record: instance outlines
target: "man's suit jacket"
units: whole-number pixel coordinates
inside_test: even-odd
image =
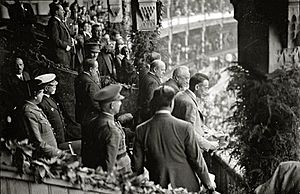
[[[94,99],[95,94],[101,89],[100,85],[99,85],[93,80],[91,76],[84,72],[80,74],[79,74],[77,78],[75,80],[75,95],[76,99],[75,112],[76,121],[80,123],[80,124],[84,124],[85,119],[89,119],[96,112],[100,110],[99,103],[96,101]]]
[[[9,5],[10,4],[5,4],[8,8],[10,18],[15,25],[22,25],[23,27],[30,26],[30,28],[32,24],[36,23],[36,18],[33,11],[32,6],[28,3],[23,3],[23,5],[22,6],[20,2],[16,2],[16,3]]]
[[[142,121],[144,121],[148,119],[153,115],[151,115],[150,106],[150,102],[153,96],[154,90],[160,86],[161,84],[161,82],[159,78],[155,75],[150,72],[148,72],[140,81],[139,86],[138,105],[141,112],[141,117]]]
[[[157,113],[150,119],[137,127],[136,132],[136,138],[134,144],[134,154],[133,158],[134,170],[139,174],[143,173],[143,167],[146,167],[149,172],[150,180],[156,182],[154,183],[159,184],[166,189],[170,183],[173,188],[180,187],[186,188],[191,192],[196,192],[200,190],[200,185],[198,180],[198,176],[204,185],[210,185],[210,181],[207,166],[204,160],[199,147],[198,147],[192,125],[185,121],[176,118],[169,113],[165,113]]]
[[[98,67],[100,75],[101,76],[109,76],[114,79],[116,78],[116,74],[114,65],[114,61],[112,55],[110,53],[106,53],[102,50],[99,54],[97,59],[98,63]]]
[[[176,82],[173,78],[171,78],[165,82],[164,85],[166,85],[172,87],[175,91],[175,93],[178,93],[180,90],[177,83]]]
[[[194,126],[194,128],[196,135],[199,140],[199,145],[202,149],[206,150],[210,149],[211,146],[209,142],[203,137],[204,133],[204,130],[203,130],[205,126],[203,122],[203,116],[199,108],[199,106],[196,99],[191,90],[187,89],[188,90],[182,91],[177,93],[174,100],[174,106],[172,114],[173,115],[178,118],[189,122]]]
[[[19,79],[17,75],[15,74],[10,74],[7,76],[4,84],[6,89],[9,93],[14,104],[14,106],[19,106],[19,108],[22,104],[23,106],[24,100],[28,99],[30,92],[28,85],[26,82],[30,80],[30,75],[26,72],[24,70],[22,74],[23,80]]]
[[[57,142],[59,144],[65,142],[65,125],[63,116],[61,111],[59,107],[57,102],[51,97],[44,95],[43,98],[42,102],[38,106],[42,109],[54,130],[54,134]]]
[[[54,17],[51,17],[48,22],[49,47],[50,56],[55,63],[57,63],[65,65],[66,67],[70,67],[71,57],[71,53],[70,51],[66,51],[67,46],[71,46],[72,44],[72,40],[70,34],[70,32],[66,25],[61,21]]]

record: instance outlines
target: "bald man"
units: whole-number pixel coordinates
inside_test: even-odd
[[[150,70],[140,81],[139,86],[138,105],[139,109],[140,119],[139,123],[143,122],[149,119],[152,115],[150,109],[150,102],[153,96],[153,91],[157,88],[162,84],[161,80],[164,75],[166,68],[166,66],[164,62],[158,59],[151,62],[150,66]]]
[[[30,75],[25,71],[24,70],[24,63],[22,59],[17,57],[13,62],[13,70],[10,74],[9,73],[4,81],[4,83],[5,89],[10,93],[12,102],[13,101],[13,106],[21,106],[25,100],[29,97],[29,90],[27,86],[26,82],[30,80]]]
[[[188,88],[189,84],[190,75],[189,68],[186,66],[180,66],[176,68],[175,68],[173,72],[172,78],[171,78],[164,83],[164,85],[167,85],[171,87],[175,90],[176,93],[178,93],[178,92]]]

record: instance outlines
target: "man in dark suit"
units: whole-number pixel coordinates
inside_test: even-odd
[[[175,68],[173,72],[172,78],[171,78],[163,84],[166,85],[167,85],[173,88],[177,94],[180,91],[188,88],[190,76],[189,68],[186,66],[180,66],[176,68]]]
[[[150,65],[150,71],[146,74],[145,75],[142,80],[139,81],[139,85],[138,104],[140,117],[140,121],[143,122],[150,118],[152,115],[151,116],[150,106],[150,102],[152,98],[154,90],[161,85],[161,79],[163,76],[165,72],[166,67],[164,62],[160,60],[154,60]]]
[[[71,50],[74,45],[68,28],[63,21],[64,17],[64,10],[62,6],[58,4],[58,5],[53,4],[55,5],[52,5],[50,11],[51,17],[48,22],[48,26],[49,48],[49,57],[56,63],[62,64],[66,67],[68,68],[70,67],[71,57]]]
[[[94,100],[94,96],[101,88],[99,84],[97,84],[98,72],[98,64],[96,60],[94,59],[85,59],[83,63],[83,72],[80,74],[78,76],[75,80],[75,94],[76,100],[75,113],[76,121],[82,125],[83,127],[89,119],[95,116],[100,109],[99,104],[98,102]]]
[[[215,190],[215,184],[210,179],[207,167],[197,143],[193,127],[190,123],[176,118],[171,115],[171,112],[173,108],[175,92],[170,86],[161,86],[155,90],[151,103],[155,105],[155,113],[152,118],[138,126],[136,130],[136,136],[134,144],[134,158],[133,156],[134,171],[139,175],[143,173],[145,166],[149,173],[150,180],[156,184],[160,184],[163,188],[167,188],[170,183],[173,188],[184,187],[190,192],[199,192],[200,190],[201,183],[210,190]]]
[[[102,33],[102,29],[100,25],[98,24],[94,24],[93,26],[92,24],[91,34],[92,32],[92,37],[86,41],[86,43],[93,42],[91,43],[96,43],[100,44],[101,43]]]
[[[29,88],[26,82],[30,80],[30,76],[28,72],[24,71],[24,64],[22,59],[20,58],[16,58],[13,62],[13,68],[14,66],[13,72],[8,75],[4,81],[4,84],[5,88],[9,93],[13,102],[14,107],[17,107],[23,105],[24,100],[26,100],[29,96]]]
[[[97,117],[89,122],[88,127],[83,131],[82,148],[82,161],[85,166],[93,168],[98,168],[96,167],[101,166],[104,171],[110,172],[115,168],[120,171],[127,172],[131,172],[131,162],[126,150],[125,137],[125,133],[122,128],[120,124],[114,120],[114,116],[119,113],[122,102],[121,102],[125,97],[119,94],[123,86],[116,84],[112,84],[101,89],[95,96],[95,100],[98,101],[101,107],[101,112],[99,112]]]
[[[200,106],[197,100],[199,98],[208,90],[209,84],[208,78],[205,74],[197,73],[192,76],[189,82],[189,88],[184,91],[178,92],[175,98],[174,108],[172,114],[176,117],[183,120],[187,121],[193,124],[196,135],[200,148],[206,151],[216,149],[218,145],[217,143],[208,141],[204,137],[204,130],[208,129],[204,123],[204,117],[201,111]]]
[[[13,65],[13,69],[11,73],[10,73],[4,78],[3,83],[4,89],[8,92],[9,96],[9,102],[7,102],[8,115],[11,120],[12,121],[8,123],[9,132],[9,136],[10,135],[17,137],[23,137],[26,135],[24,129],[23,121],[21,120],[22,116],[22,112],[21,109],[25,101],[29,98],[30,94],[30,90],[27,82],[31,79],[29,74],[27,73],[29,72],[24,71],[24,64],[22,59],[20,58],[16,58],[13,62],[12,67]]]
[[[113,52],[113,48],[108,44],[107,44],[102,47],[102,48],[97,59],[99,66],[99,70],[100,76],[108,76],[111,78],[116,79],[116,70],[114,64]]]
[[[54,130],[54,135],[56,139],[58,145],[65,142],[65,125],[63,116],[58,103],[50,96],[55,94],[58,83],[55,79],[56,78],[55,74],[49,73],[51,74],[44,74],[37,77],[35,79],[41,80],[45,86],[44,89],[44,93],[42,101],[39,105],[39,106],[43,111],[47,117],[51,125]]]
[[[15,4],[10,4],[3,0],[4,1],[0,1],[0,3],[7,7],[8,9],[9,16],[11,21],[11,25],[9,26],[13,31],[14,29],[15,36],[15,40],[21,41],[22,42],[26,42],[27,46],[35,42],[35,36],[32,29],[33,25],[37,22],[36,16],[34,14],[31,4],[22,2],[23,1],[15,0]]]

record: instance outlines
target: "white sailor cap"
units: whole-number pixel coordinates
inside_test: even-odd
[[[54,73],[49,73],[47,74],[43,74],[36,77],[35,79],[40,80],[41,80],[43,85],[45,86],[52,85],[50,86],[55,86],[59,83],[55,80],[56,76]]]

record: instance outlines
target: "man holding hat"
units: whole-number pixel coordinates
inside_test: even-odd
[[[65,142],[65,125],[63,116],[58,103],[50,96],[55,94],[58,83],[55,79],[56,75],[52,73],[48,73],[50,74],[44,74],[37,77],[35,79],[41,80],[43,85],[44,85],[44,95],[42,101],[39,105],[39,106],[43,111],[46,115],[50,123],[54,130],[54,134],[58,145]]]
[[[125,134],[120,124],[114,120],[114,116],[120,111],[121,101],[125,97],[119,94],[122,88],[121,85],[116,84],[112,84],[101,89],[95,96],[95,100],[99,102],[101,110],[97,118],[93,119],[88,125],[87,129],[84,133],[82,141],[82,161],[85,166],[93,168],[100,166],[106,171],[111,172],[114,167],[118,170],[125,172],[131,172],[131,164],[130,159],[126,151]]]

